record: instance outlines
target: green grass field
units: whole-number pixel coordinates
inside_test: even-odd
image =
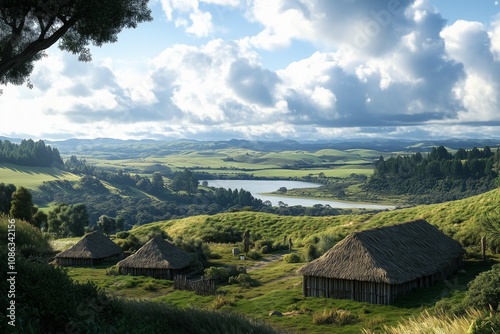
[[[144,277],[105,275],[111,264],[92,268],[68,268],[68,273],[73,279],[83,282],[90,280],[113,294],[133,298],[142,298],[164,303],[170,303],[184,308],[193,306],[201,308],[234,311],[255,319],[260,319],[285,333],[359,333],[363,330],[379,332],[386,326],[395,326],[401,322],[428,312],[432,315],[441,310],[441,304],[458,305],[464,297],[468,284],[481,272],[500,262],[500,255],[488,253],[489,259],[486,263],[473,256],[479,247],[469,247],[464,269],[447,281],[426,289],[419,289],[408,295],[400,297],[393,305],[386,306],[335,299],[306,297],[302,296],[302,278],[296,270],[306,263],[288,263],[278,258],[288,251],[266,254],[263,260],[241,259],[232,255],[231,249],[240,244],[209,244],[212,253],[216,253],[218,257],[210,260],[210,266],[234,265],[247,267],[251,286],[231,285],[219,285],[217,296],[199,296],[192,292],[174,290],[171,282]],[[129,230],[131,234],[142,240],[154,231],[163,230],[172,237],[200,237],[207,228],[217,229],[229,226],[241,230],[249,229],[262,240],[281,241],[284,234],[294,239],[294,252],[301,254],[306,245],[326,236],[334,237],[337,241],[351,232],[423,218],[466,245],[477,245],[478,230],[481,220],[492,214],[500,214],[496,211],[500,198],[500,188],[487,193],[462,200],[370,214],[321,217],[295,217],[253,212],[238,212],[199,216],[148,224]],[[315,324],[313,320],[323,312],[346,312],[353,320],[352,324],[340,326]],[[64,248],[75,239],[59,241],[58,246]],[[284,313],[283,317],[268,316],[274,310]]]
[[[63,180],[76,181],[80,179],[80,177],[74,174],[60,170],[61,169],[46,167],[35,167],[21,166],[4,163],[0,165],[0,182],[7,183],[11,183],[17,186],[22,186],[31,189],[35,189],[44,182],[58,180]]]

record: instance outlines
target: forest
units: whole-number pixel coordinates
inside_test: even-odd
[[[470,150],[460,148],[453,155],[443,146],[431,148],[430,153],[425,156],[420,153],[404,156],[398,155],[386,159],[382,157],[375,162],[374,173],[364,186],[364,190],[375,191],[383,194],[400,195],[411,195],[416,203],[432,203],[458,199],[483,193],[494,188],[496,184],[496,179],[500,170],[500,149],[493,153],[488,146],[483,149],[474,148]]]
[[[31,139],[23,139],[19,145],[6,140],[0,140],[0,163],[9,163],[26,166],[41,167],[63,167],[63,161],[57,148],[53,148],[49,145],[45,145],[44,141],[40,140],[36,142]]]

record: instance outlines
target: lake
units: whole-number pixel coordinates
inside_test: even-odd
[[[277,206],[279,201],[281,201],[289,206],[299,205],[307,207],[311,207],[316,204],[329,205],[333,208],[340,208],[344,209],[355,208],[374,209],[379,210],[390,209],[394,209],[395,206],[362,203],[344,202],[329,200],[322,200],[306,198],[289,197],[277,195],[270,195],[265,193],[276,192],[279,188],[284,187],[288,189],[299,188],[309,188],[320,187],[322,184],[300,181],[278,180],[206,180],[209,186],[213,187],[229,189],[243,189],[250,192],[254,197],[262,200],[263,201],[269,200],[273,206]]]

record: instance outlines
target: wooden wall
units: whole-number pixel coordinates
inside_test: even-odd
[[[145,268],[130,268],[120,267],[119,270],[120,274],[126,275],[139,276],[147,276],[159,279],[173,280],[175,276],[182,273],[182,270],[165,269]]]
[[[322,297],[340,299],[351,299],[356,301],[367,302],[375,304],[391,304],[397,296],[402,294],[406,294],[417,288],[430,287],[438,281],[445,279],[462,265],[461,257],[447,266],[439,272],[423,276],[414,280],[406,282],[402,284],[393,284],[372,282],[309,276],[303,276],[303,292],[304,296]]]

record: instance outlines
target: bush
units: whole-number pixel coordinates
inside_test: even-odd
[[[469,283],[468,289],[464,301],[465,306],[481,309],[489,309],[490,307],[494,310],[498,309],[500,301],[500,264],[496,264],[490,270],[480,273],[474,280]]]
[[[228,282],[230,277],[239,275],[239,272],[236,267],[237,266],[219,267],[215,267],[211,267],[204,270],[204,275],[206,278],[215,279],[219,282],[222,283],[226,283]]]
[[[233,276],[229,277],[228,282],[230,284],[238,284],[245,288],[247,288],[251,286],[252,281],[251,277],[247,274],[243,274],[243,273],[237,276]]]
[[[119,271],[118,266],[114,265],[114,266],[109,267],[111,268],[106,269],[106,275],[111,276],[117,276],[119,275]]]
[[[129,238],[127,237],[131,234],[130,233],[125,231],[121,231],[121,232],[116,233],[116,238],[120,239],[124,239]]]
[[[299,263],[303,260],[302,259],[299,254],[295,253],[289,253],[291,254],[286,254],[283,259],[284,259],[285,262],[290,263]]]
[[[311,244],[309,244],[304,248],[303,252],[305,261],[309,262],[319,257],[319,253],[315,245]]]
[[[485,315],[473,321],[466,334],[483,334],[500,333],[500,314],[491,314],[489,315]]]
[[[325,310],[322,312],[313,314],[312,319],[313,323],[319,325],[324,325],[331,324],[337,326],[343,326],[357,323],[361,320],[358,316],[354,315],[348,310],[336,309],[332,309],[330,310]]]
[[[254,251],[250,251],[249,253],[248,251],[247,257],[254,260],[260,260],[262,258],[261,254],[258,254],[260,253]]]

